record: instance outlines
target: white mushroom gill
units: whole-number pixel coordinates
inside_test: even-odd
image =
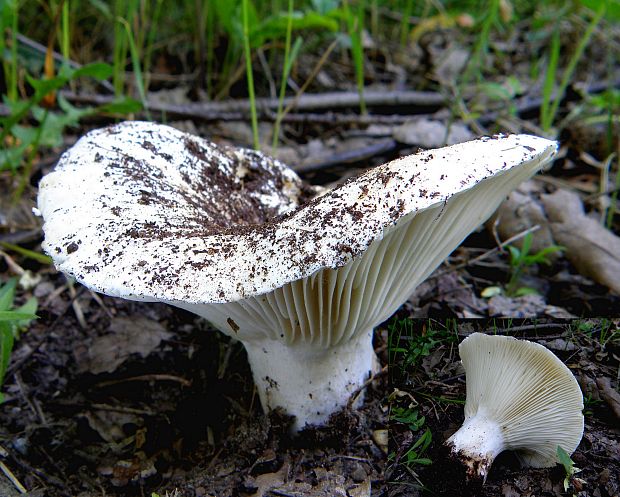
[[[524,135],[495,137],[416,154],[376,167],[307,203],[308,189],[293,171],[259,153],[221,147],[161,125],[135,122],[124,123],[88,134],[63,156],[56,169],[41,181],[38,206],[45,220],[45,250],[52,256],[57,267],[97,291],[130,299],[167,302],[204,316],[220,330],[244,343],[264,409],[280,407],[297,418],[295,429],[322,422],[347,403],[350,394],[361,386],[377,365],[372,346],[372,329],[391,315],[411,293],[471,231],[488,218],[507,193],[542,167],[555,155],[556,142]]]
[[[567,453],[572,454],[582,438],[584,424],[582,395],[578,384],[573,375],[560,359],[542,345],[510,337],[473,333],[460,344],[459,351],[466,373],[466,391],[465,420],[461,428],[446,441],[446,445],[465,468],[469,478],[485,480],[492,462],[498,454],[505,450],[514,450],[524,465],[534,467],[550,467],[557,463],[557,447],[561,446]]]

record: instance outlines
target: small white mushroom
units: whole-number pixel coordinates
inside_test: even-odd
[[[539,468],[554,466],[557,462],[557,446],[562,447],[567,453],[572,454],[582,438],[584,425],[582,394],[576,379],[563,362],[544,346],[529,341],[503,336],[474,333],[465,339],[459,346],[459,353],[466,372],[466,391],[465,420],[461,428],[447,440],[446,444],[454,458],[464,467],[466,476],[472,484],[483,484],[493,460],[504,450],[514,450],[524,466]]]
[[[309,202],[307,188],[291,169],[257,152],[222,147],[163,125],[140,122],[127,122],[89,133],[64,155],[54,171],[41,180],[38,207],[44,219],[44,249],[53,257],[56,267],[96,291],[129,299],[166,302],[205,317],[223,332],[244,343],[264,410],[280,407],[297,418],[295,429],[325,422],[331,414],[346,405],[350,394],[362,386],[377,364],[372,345],[373,328],[389,317],[472,230],[489,217],[508,192],[554,157],[556,142],[525,135],[492,137],[408,156],[368,171]]]

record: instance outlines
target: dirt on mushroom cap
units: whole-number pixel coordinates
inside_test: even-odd
[[[361,253],[389,227],[407,214],[441,203],[487,178],[542,155],[549,159],[555,151],[555,142],[521,135],[483,139],[444,149],[424,152],[388,163],[363,174],[315,200],[304,204],[308,194],[298,177],[288,168],[255,152],[227,150],[171,128],[150,123],[124,123],[90,133],[64,155],[56,169],[41,182],[39,207],[45,219],[46,247],[58,267],[90,287],[111,295],[144,300],[182,301],[200,303],[232,301],[263,293],[327,267],[340,267]],[[200,176],[213,169],[219,172],[211,174],[218,196],[212,197],[201,192]],[[243,182],[254,173],[264,179]]]

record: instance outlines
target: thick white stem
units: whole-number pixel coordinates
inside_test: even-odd
[[[492,462],[505,448],[505,443],[501,428],[497,422],[490,419],[479,411],[476,415],[466,419],[460,429],[447,440],[446,444],[465,467],[469,477],[485,480]]]
[[[297,417],[292,429],[296,431],[308,425],[320,425],[327,421],[330,415],[344,407],[353,393],[378,369],[378,362],[372,346],[372,329],[354,337],[345,343],[334,347],[323,348],[315,344],[297,344],[288,346],[274,340],[249,341],[244,342],[250,364],[263,408],[267,412],[281,406],[286,413]]]

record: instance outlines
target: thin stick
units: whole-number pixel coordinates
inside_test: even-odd
[[[373,382],[388,372],[388,367],[386,364],[380,371],[373,375],[367,380],[351,394],[350,398],[347,404],[347,408],[351,408],[358,398],[360,393],[365,389]]]
[[[380,106],[401,108],[405,106],[440,107],[446,103],[446,97],[436,92],[414,91],[401,91],[367,90],[364,96],[367,106]],[[155,102],[149,102],[149,110],[154,111],[160,111],[171,114],[200,117],[211,114],[234,113],[240,113],[249,114],[252,102],[248,99],[234,99],[220,102],[216,101],[182,104],[163,104]],[[342,91],[300,95],[302,86],[295,97],[284,97],[284,104],[299,111],[304,110],[321,110],[326,111],[337,108],[354,108],[359,106],[359,96],[358,92]],[[79,94],[68,91],[58,92],[73,103],[103,104],[110,103],[114,100],[113,96]],[[278,104],[278,99],[266,98],[257,98],[255,102],[258,109],[266,109],[277,110]],[[315,69],[320,70],[321,60]],[[307,85],[311,83],[310,77],[307,81]],[[324,54],[322,60],[329,54]]]
[[[27,493],[27,490],[5,464],[0,460],[0,469],[16,488],[20,493]]]
[[[184,386],[188,387],[191,386],[191,381],[181,377],[169,374],[147,374],[131,377],[115,380],[104,381],[96,384],[95,387],[104,387],[118,384],[127,382],[138,381],[172,381],[177,382]]]

